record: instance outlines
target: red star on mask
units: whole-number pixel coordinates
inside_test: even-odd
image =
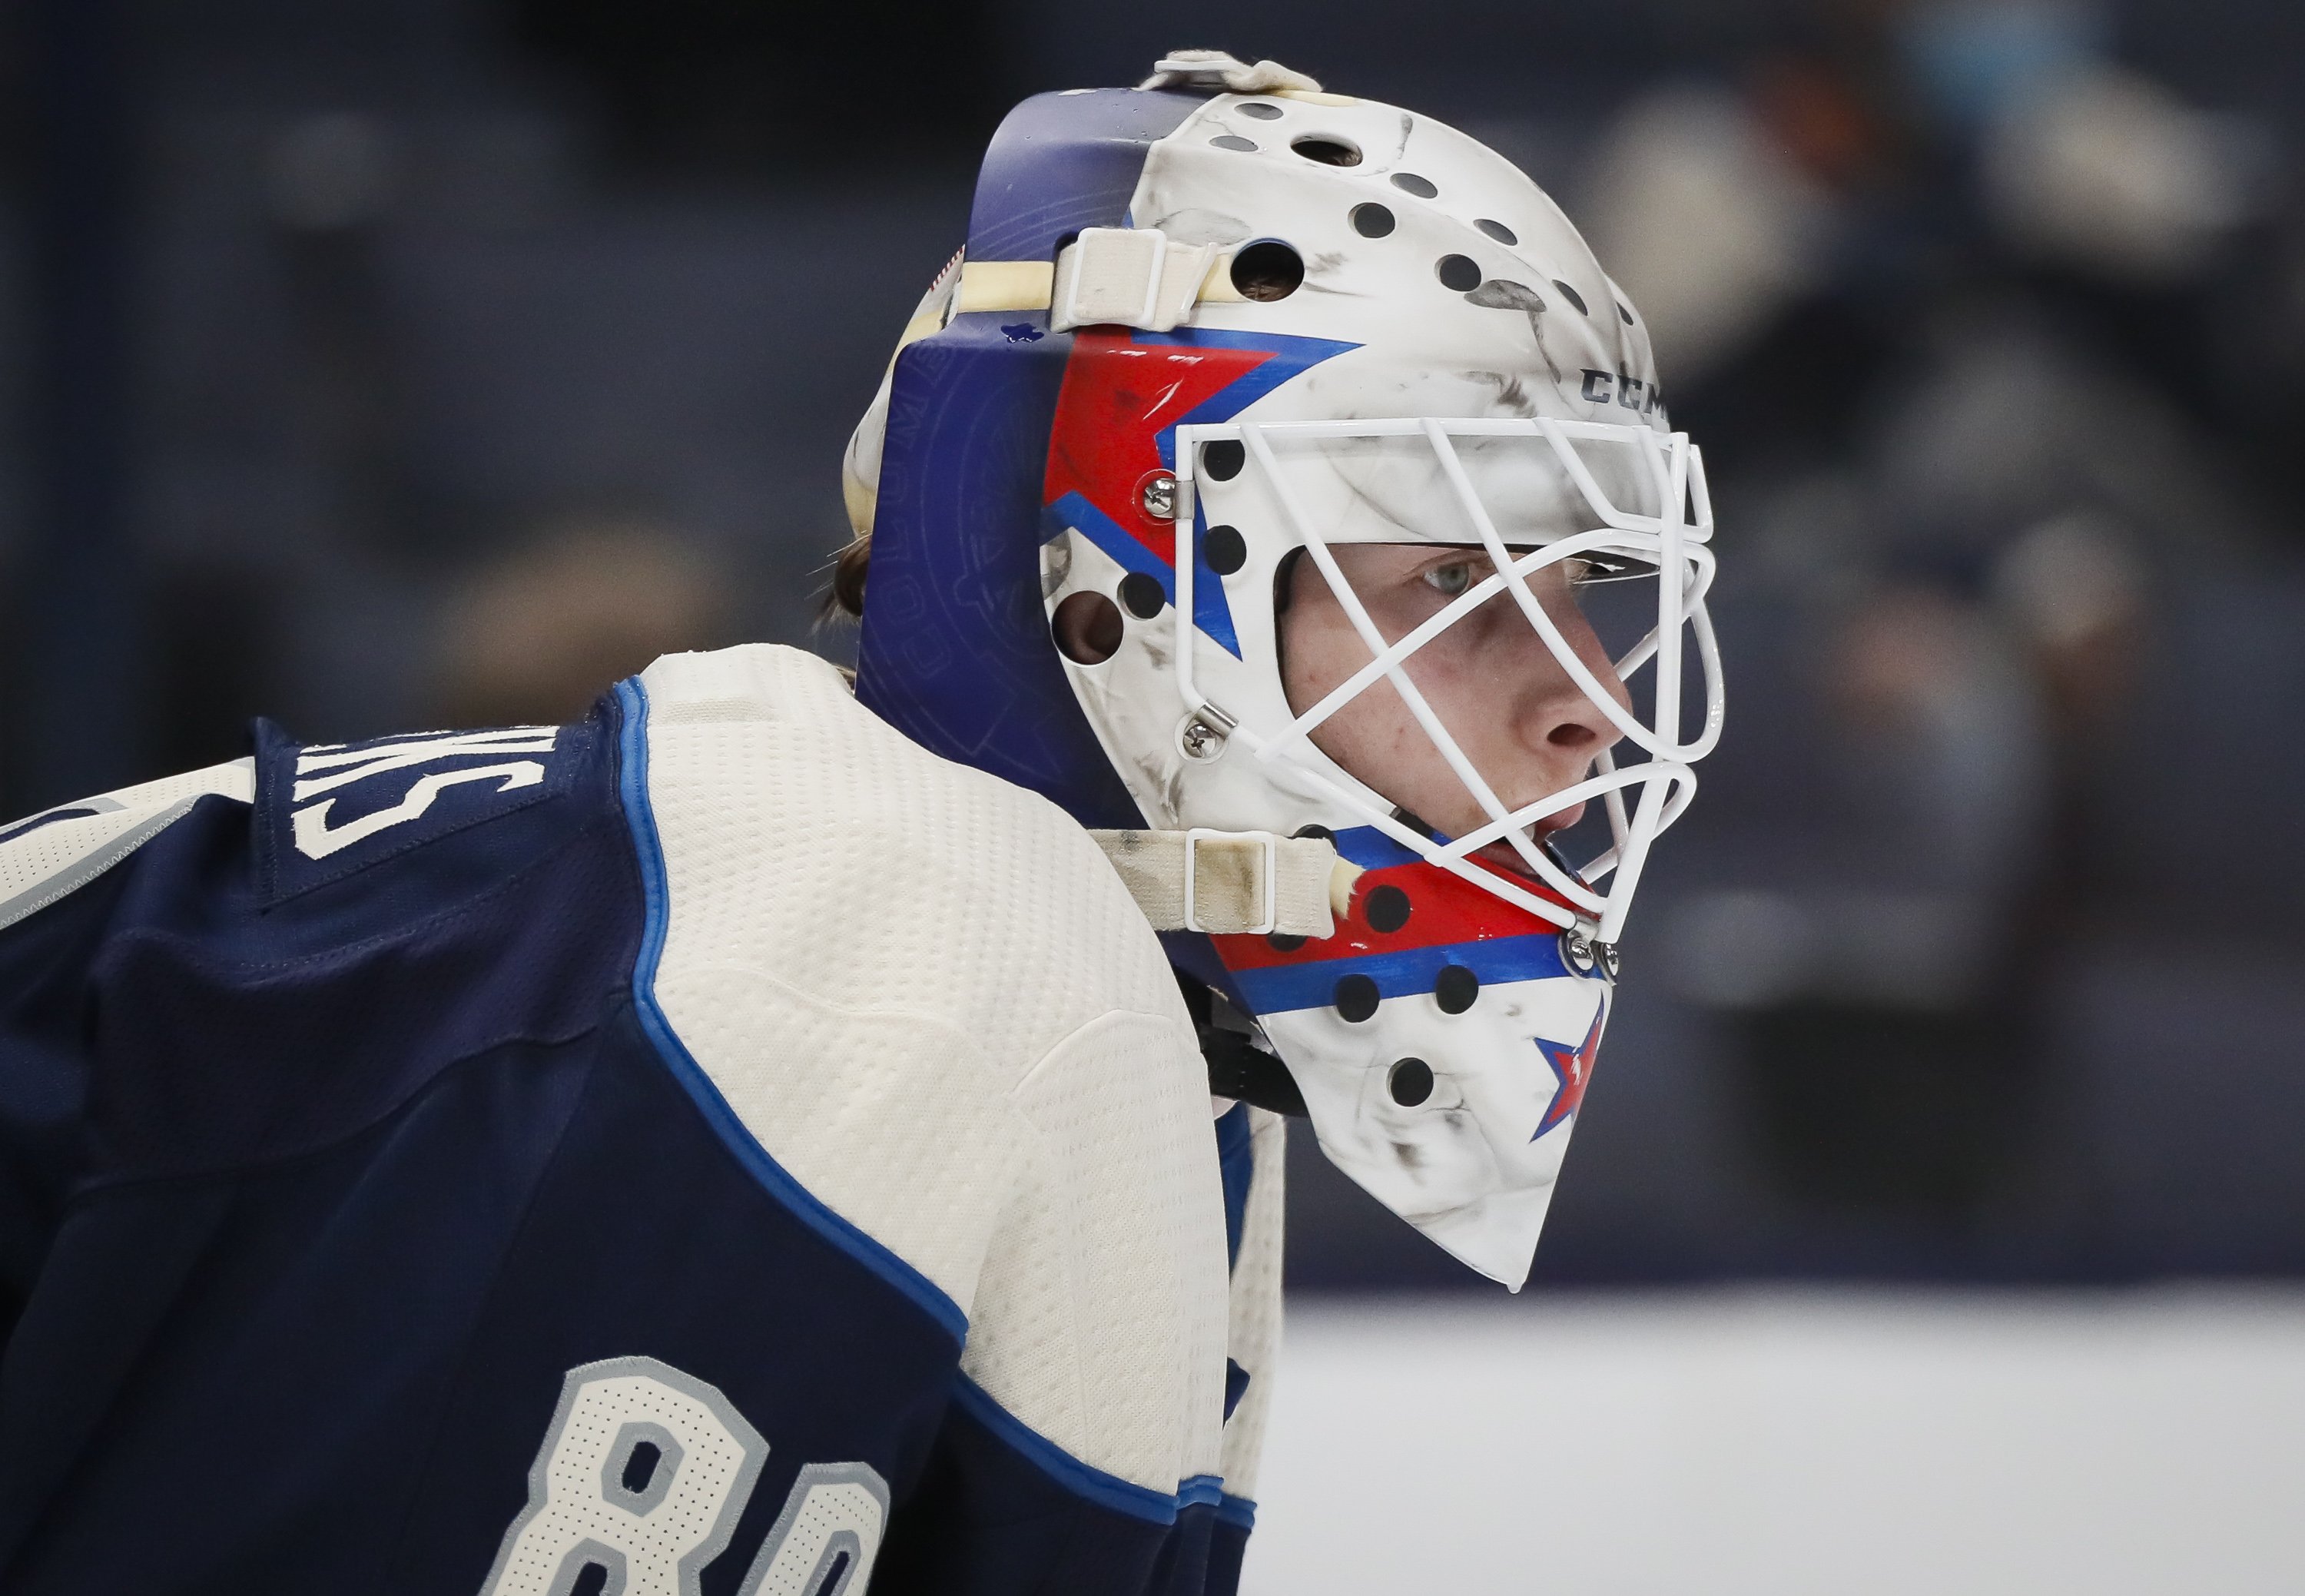
[[[1150,517],[1136,499],[1141,475],[1164,466],[1166,433],[1276,355],[1272,350],[1146,340],[1128,332],[1090,329],[1076,333],[1058,405],[1045,481],[1044,502],[1053,504],[1076,492],[1164,564],[1174,563],[1173,525]],[[1234,406],[1213,406],[1227,414]]]
[[[1181,424],[1226,422],[1307,367],[1355,347],[1349,344],[1275,334],[1189,329],[1168,334],[1087,329],[1074,336],[1056,410],[1044,482],[1042,536],[1046,540],[1070,527],[1129,572],[1153,577],[1169,603],[1176,600],[1176,525],[1151,513],[1142,495],[1159,474],[1174,469],[1174,429]],[[1240,650],[1222,584],[1203,556],[1197,566],[1194,620],[1212,639],[1238,656]]]
[[[1558,1085],[1552,1100],[1532,1138],[1532,1141],[1570,1118],[1578,1111],[1588,1085],[1607,1011],[1605,1001],[1598,1006],[1586,1038],[1575,1047],[1539,1039],[1538,1047],[1557,1077]]]

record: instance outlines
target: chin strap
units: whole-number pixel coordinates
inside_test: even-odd
[[[1264,832],[1230,832],[1197,828],[1187,831],[1090,831],[1155,930],[1189,930],[1218,935],[1269,934],[1323,939],[1333,935],[1335,917],[1345,913],[1359,868],[1342,859],[1327,838],[1286,838]]]
[[[1256,1045],[1247,1035],[1210,1025],[1197,1027],[1200,1045],[1206,1063],[1211,1093],[1215,1097],[1242,1101],[1273,1113],[1307,1118],[1308,1113],[1302,1093],[1282,1061]]]
[[[1211,1093],[1215,1098],[1240,1102],[1280,1114],[1309,1117],[1302,1093],[1284,1063],[1270,1050],[1255,1021],[1196,977],[1177,970],[1179,991],[1191,1015],[1206,1066]]]

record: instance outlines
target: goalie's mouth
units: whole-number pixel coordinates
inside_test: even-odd
[[[1501,839],[1475,850],[1473,858],[1528,881],[1541,879],[1509,841]],[[1586,805],[1581,801],[1532,822],[1525,830],[1531,841],[1542,846],[1547,835],[1574,826],[1585,815]]]

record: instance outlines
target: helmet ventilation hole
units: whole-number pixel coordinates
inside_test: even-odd
[[[1355,206],[1349,213],[1349,220],[1356,232],[1365,237],[1376,238],[1389,235],[1395,229],[1396,220],[1391,210],[1380,203],[1365,202]]]
[[[1167,596],[1159,580],[1145,572],[1130,572],[1122,577],[1118,589],[1122,605],[1135,618],[1147,620],[1156,618],[1166,605]]]
[[[1480,286],[1483,277],[1481,269],[1471,258],[1459,254],[1442,256],[1435,264],[1436,276],[1444,286],[1457,292],[1469,292]]]
[[[1634,318],[1630,310],[1620,303],[1618,306],[1619,314],[1625,324],[1631,326],[1634,322]]]
[[[1394,174],[1390,180],[1393,185],[1404,192],[1423,199],[1437,198],[1438,188],[1427,179],[1416,174],[1403,172]]]
[[[1210,529],[1203,537],[1202,550],[1210,568],[1220,576],[1230,576],[1240,570],[1246,561],[1246,540],[1237,529],[1229,525],[1219,525]]]
[[[1317,163],[1341,167],[1358,166],[1364,158],[1358,147],[1348,141],[1338,138],[1321,136],[1304,136],[1292,141],[1291,147],[1300,157]]]
[[[1563,281],[1555,278],[1552,285],[1569,303],[1581,314],[1589,314],[1586,302],[1573,286]]]
[[[1350,1023],[1361,1023],[1373,1017],[1377,1010],[1380,999],[1379,990],[1373,977],[1359,974],[1351,974],[1340,978],[1333,990],[1334,1004],[1340,1017]]]
[[[1241,152],[1255,152],[1260,148],[1255,141],[1237,135],[1227,134],[1212,138],[1210,141],[1215,148]]]
[[[1212,480],[1227,481],[1238,474],[1245,465],[1245,447],[1238,440],[1221,440],[1204,446],[1202,452],[1202,468],[1204,474]]]
[[[1235,108],[1242,115],[1260,120],[1278,120],[1283,114],[1282,108],[1269,102],[1249,101],[1241,104]]]
[[[1297,252],[1287,243],[1270,240],[1252,243],[1235,253],[1230,267],[1230,279],[1236,289],[1250,301],[1268,303],[1284,299],[1295,292],[1304,280],[1305,266]]]
[[[1476,218],[1475,226],[1482,232],[1495,241],[1509,246],[1518,245],[1518,238],[1513,230],[1501,222],[1488,218]]]
[[[1408,894],[1397,885],[1386,884],[1374,888],[1365,905],[1365,916],[1372,929],[1387,934],[1400,930],[1409,920],[1412,906]]]
[[[1436,1003],[1445,1014],[1459,1014],[1470,1009],[1477,997],[1480,983],[1475,972],[1466,967],[1452,964],[1443,968],[1435,977],[1433,994]]]
[[[1429,1099],[1433,1090],[1434,1078],[1431,1067],[1423,1060],[1412,1057],[1400,1059],[1391,1068],[1388,1080],[1389,1091],[1397,1104],[1410,1107],[1417,1106]]]
[[[1072,593],[1058,604],[1051,619],[1051,633],[1059,653],[1075,663],[1086,666],[1103,664],[1118,652],[1125,627],[1119,609],[1103,593],[1084,591]]]

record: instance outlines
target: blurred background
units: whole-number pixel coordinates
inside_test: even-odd
[[[1284,1405],[1252,1590],[1395,1589],[1354,1546],[1415,1546],[1435,1585],[1518,1591],[1595,1547],[1578,1589],[1804,1590],[2082,1588],[2073,1560],[1903,1558],[1859,1576],[1833,1547],[1959,1544],[1986,1455],[2012,1530],[2089,1546],[2094,1590],[2305,1587],[2305,1554],[2248,1486],[2305,1487],[2305,1317],[2288,1284],[2305,1274],[2305,9],[2279,0],[1634,0],[1185,1],[1143,10],[1014,0],[796,8],[749,0],[17,0],[0,13],[0,809],[12,814],[238,753],[257,713],[315,739],[566,715],[659,651],[765,637],[843,655],[851,637],[810,628],[824,560],[844,538],[837,460],[917,293],[962,237],[975,156],[1007,105],[1035,90],[1135,81],[1168,47],[1212,45],[1444,116],[1511,155],[1564,203],[1652,324],[1675,418],[1705,447],[1725,556],[1714,608],[1730,664],[1731,730],[1632,922],[1624,993],[1528,1293],[1505,1304],[1296,1144],[1289,1267],[1306,1372]],[[1439,1456],[1614,1458],[1510,1499],[1441,1491],[1413,1537],[1382,1497],[1419,1445]],[[1775,1480],[1812,1514],[1727,1513],[1706,1460]],[[1356,1394],[1382,1390],[1392,1413],[1443,1413],[1418,1442],[1355,1430]],[[1451,1409],[1408,1370],[1494,1369]],[[1944,1465],[1867,1473],[1903,1438]],[[2105,1527],[2157,1523],[2163,1562]],[[1643,1539],[1703,1500],[1705,1533]]]

